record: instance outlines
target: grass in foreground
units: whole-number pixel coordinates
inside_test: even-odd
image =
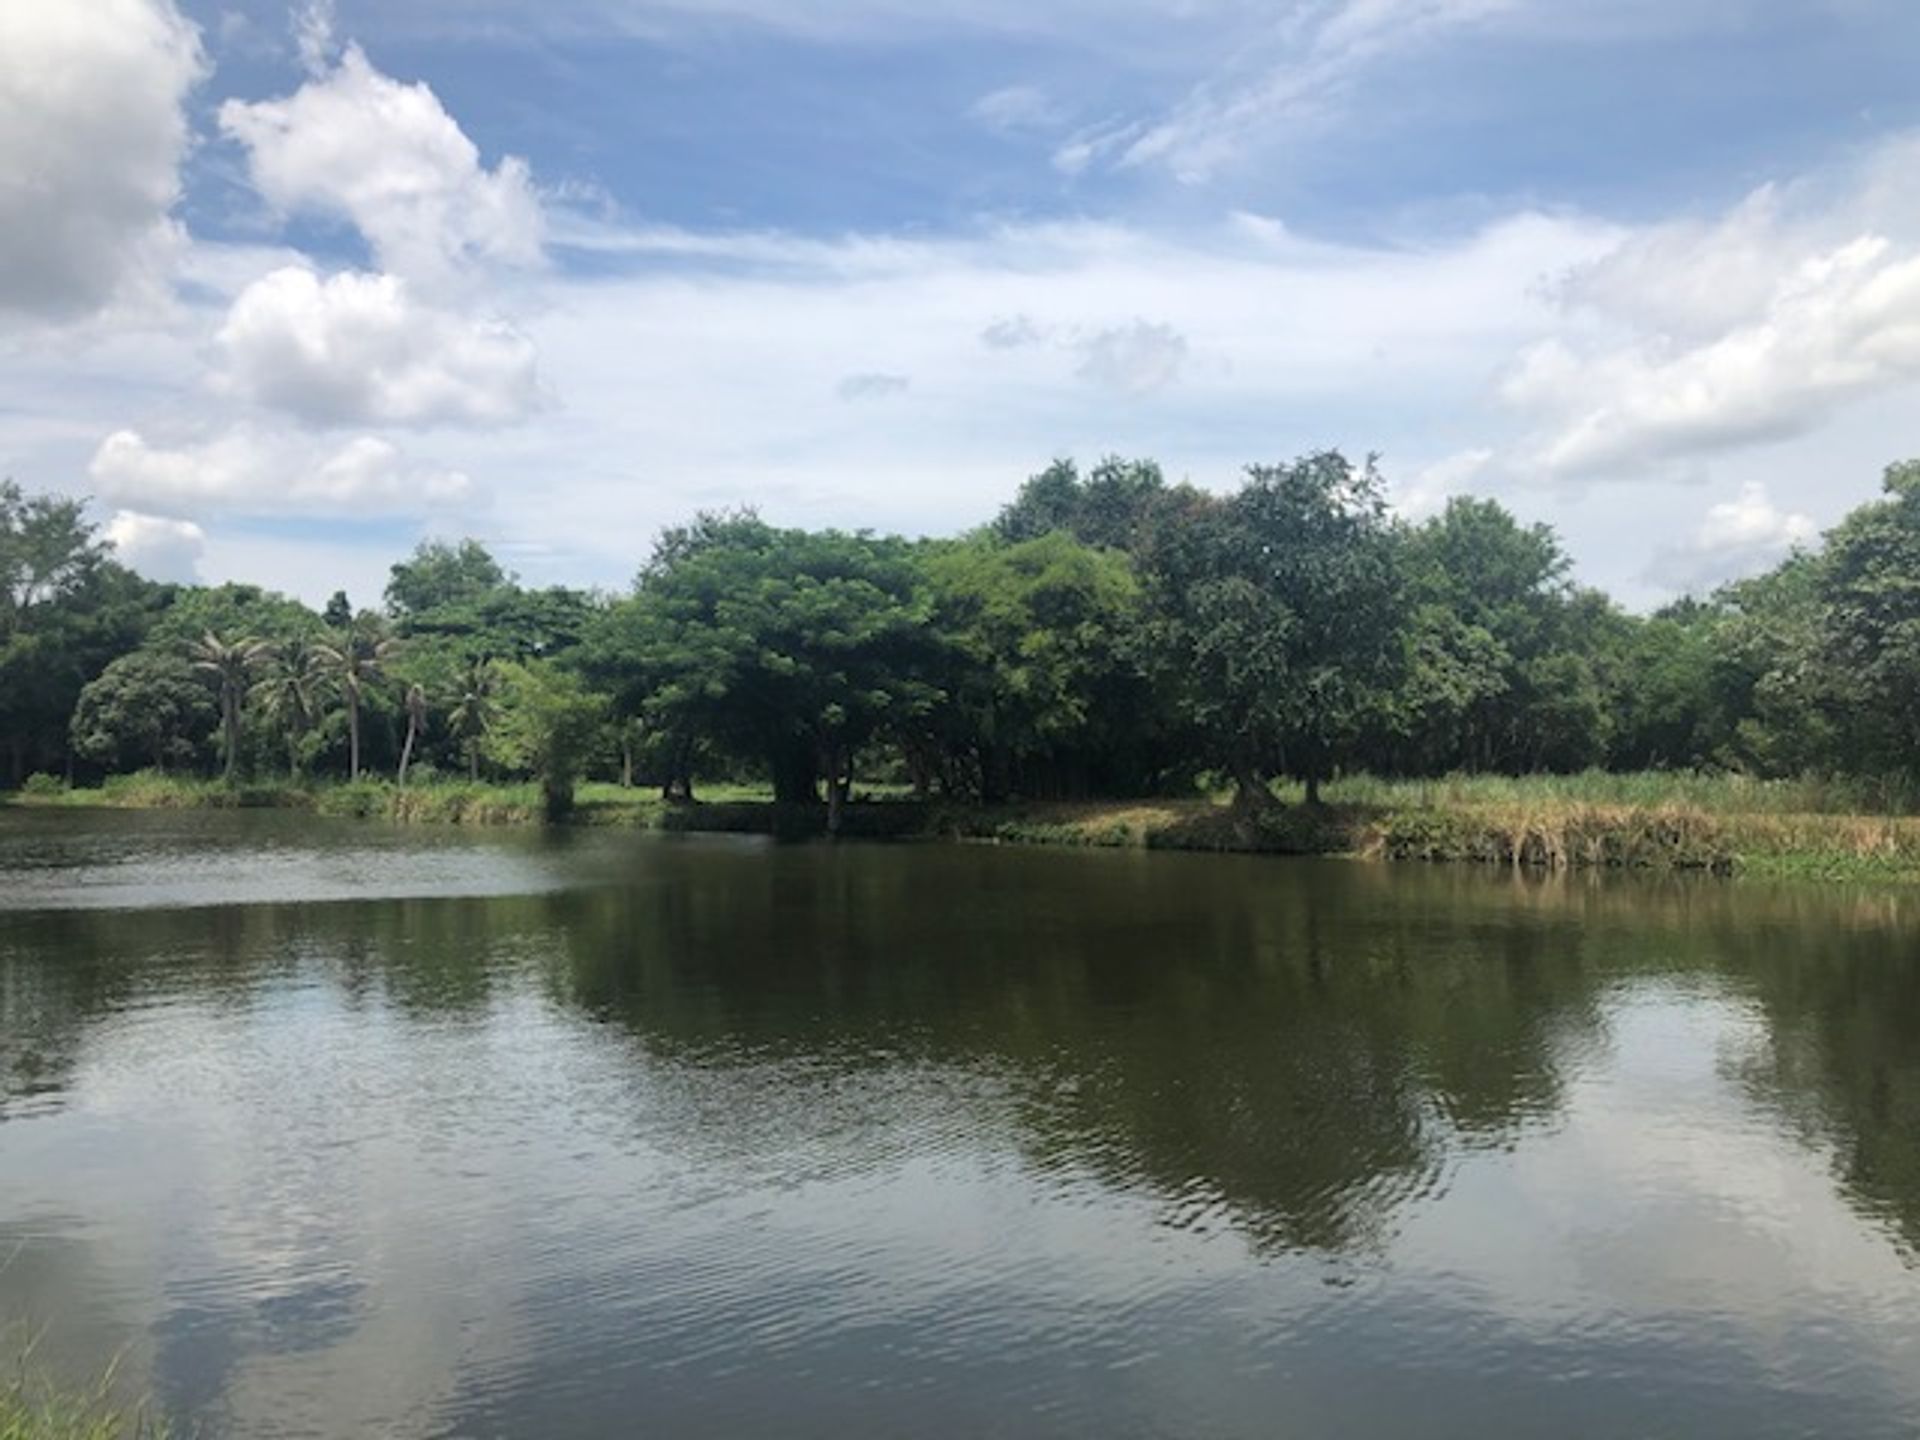
[[[112,1367],[90,1390],[67,1391],[27,1372],[23,1362],[19,1374],[0,1384],[0,1440],[167,1440],[167,1428],[143,1407],[125,1408],[113,1398],[116,1375]]]

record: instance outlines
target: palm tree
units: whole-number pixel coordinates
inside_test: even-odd
[[[337,642],[316,647],[347,707],[349,730],[350,780],[357,781],[360,774],[361,728],[361,704],[369,689],[383,677],[385,664],[392,657],[398,642],[386,634],[376,617],[366,616],[356,621],[341,633]]]
[[[225,641],[210,630],[190,649],[194,668],[216,675],[219,684],[224,752],[223,780],[231,784],[236,774],[241,713],[251,671],[271,648],[263,642],[246,636]]]
[[[398,770],[398,785],[404,789],[417,738],[426,725],[428,705],[426,691],[418,682],[408,685],[404,701],[408,719],[408,725]]]
[[[448,714],[449,729],[461,740],[468,758],[470,779],[478,781],[481,742],[492,726],[496,711],[494,696],[498,683],[498,673],[492,661],[482,660],[470,664],[457,683]]]
[[[296,782],[300,779],[299,740],[318,720],[319,708],[329,682],[328,662],[314,642],[304,637],[292,637],[271,651],[269,674],[253,686],[253,695],[282,731],[287,741],[290,779]]]

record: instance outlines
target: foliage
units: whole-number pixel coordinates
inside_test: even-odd
[[[219,723],[219,709],[213,696],[184,657],[141,649],[116,659],[80,692],[71,725],[73,747],[77,755],[111,772],[150,765],[160,772],[194,765]]]
[[[484,745],[496,763],[509,770],[530,774],[540,783],[549,819],[564,816],[573,806],[574,786],[602,735],[607,710],[603,699],[589,690],[577,675],[550,662],[535,661],[501,667],[503,700],[500,715],[485,737]]]
[[[152,586],[114,563],[79,502],[0,485],[0,782],[18,787],[32,771],[92,782],[142,768],[157,796],[217,769],[234,805],[380,775],[437,795],[446,773],[537,791],[557,811],[585,780],[647,781],[676,806],[742,779],[767,784],[790,816],[827,800],[821,823],[838,833],[860,780],[940,803],[1188,795],[1223,778],[1252,813],[1268,808],[1284,776],[1303,801],[1365,785],[1556,774],[1593,793],[1596,773],[1665,772],[1674,788],[1784,784],[1911,807],[1920,777],[1920,463],[1890,468],[1882,497],[1770,571],[1640,617],[1577,585],[1556,535],[1488,501],[1461,497],[1419,525],[1390,518],[1374,467],[1328,452],[1250,471],[1230,493],[1170,483],[1152,461],[1104,459],[1085,474],[1065,459],[1030,479],[990,525],[941,541],[776,528],[750,512],[701,515],[663,534],[626,597],[524,587],[476,541],[428,542],[393,567],[382,613],[354,613],[343,592],[317,611],[254,585]],[[1250,813],[1213,821],[1209,844],[1296,822]],[[383,790],[326,803],[399,808]]]

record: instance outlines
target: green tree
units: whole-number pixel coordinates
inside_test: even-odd
[[[18,785],[28,768],[60,768],[68,753],[69,720],[81,689],[113,659],[133,648],[145,633],[162,592],[114,563],[85,516],[83,501],[43,495],[27,496],[13,481],[0,482],[0,744],[5,746],[11,783]]]
[[[481,660],[471,663],[463,669],[450,696],[447,720],[449,729],[460,744],[467,762],[470,780],[478,782],[480,760],[498,711],[496,699],[500,683],[499,667],[495,661]]]
[[[407,728],[397,774],[397,785],[405,787],[416,744],[426,726],[428,715],[427,691],[422,684],[417,682],[407,685],[404,697],[404,707],[407,717]]]
[[[171,653],[139,650],[118,658],[81,690],[71,725],[73,749],[80,757],[113,772],[149,765],[161,772],[194,765],[219,721],[218,706],[187,660]]]
[[[1884,476],[1884,498],[1853,511],[1829,536],[1819,582],[1825,645],[1847,679],[1857,707],[1853,738],[1860,751],[1855,760],[1872,767],[1920,774],[1920,460],[1891,466]]]
[[[434,540],[422,542],[408,559],[392,565],[384,599],[389,614],[399,623],[427,612],[469,605],[511,587],[511,578],[477,540],[465,539],[455,544]]]
[[[1154,558],[1162,633],[1158,650],[1164,684],[1176,685],[1208,762],[1231,775],[1243,806],[1265,799],[1269,775],[1284,772],[1305,781],[1309,803],[1319,804],[1321,783],[1384,707],[1405,663],[1402,587],[1379,478],[1371,462],[1360,468],[1331,450],[1282,466],[1251,468],[1241,491],[1190,522]]]
[[[242,710],[250,690],[252,673],[271,652],[270,644],[251,637],[222,638],[209,630],[189,651],[194,668],[213,677],[216,683],[221,719],[223,762],[222,778],[231,784],[236,775],[240,750],[240,730]]]
[[[665,533],[632,598],[611,615],[613,664],[648,683],[647,709],[666,732],[709,735],[741,752],[765,755],[779,801],[816,802],[820,779],[828,781],[829,827],[837,827],[850,788],[856,755],[884,729],[904,725],[930,708],[939,694],[926,677],[930,664],[930,597],[906,543],[862,534],[777,530],[751,515],[701,517],[691,526]]]
[[[600,738],[607,714],[605,699],[589,690],[578,675],[546,660],[500,666],[500,702],[485,741],[490,757],[505,768],[531,774],[541,785],[546,813],[550,819],[563,818],[573,807],[575,783]]]
[[[946,786],[996,799],[1011,789],[1030,794],[1082,793],[1093,788],[1149,786],[1138,742],[1151,736],[1153,713],[1143,665],[1143,590],[1126,554],[1090,548],[1059,529],[1011,545],[980,539],[928,546],[921,561],[934,597],[933,627],[945,645],[940,681],[945,698],[928,719],[941,740]]]
[[[301,770],[301,747],[317,723],[332,682],[328,659],[317,642],[306,635],[294,635],[273,646],[266,657],[266,675],[255,684],[253,692],[261,710],[280,733],[286,745],[290,780],[299,781]]]
[[[362,711],[371,692],[384,678],[386,667],[396,650],[398,642],[386,632],[383,622],[376,616],[364,613],[331,642],[316,647],[344,703],[348,720],[350,780],[357,781],[360,777],[362,741]]]

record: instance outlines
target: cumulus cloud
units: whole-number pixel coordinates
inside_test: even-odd
[[[200,578],[199,567],[206,548],[206,534],[200,526],[192,522],[122,509],[113,514],[105,528],[105,535],[120,562],[151,580],[195,584]]]
[[[1555,337],[1529,349],[1501,389],[1507,401],[1550,422],[1538,456],[1551,472],[1568,475],[1621,474],[1654,463],[1805,433],[1823,422],[1847,399],[1920,376],[1920,251],[1869,233],[1809,256],[1782,256],[1766,289],[1745,277],[1750,262],[1737,255],[1729,268],[1729,296],[1746,287],[1745,304],[1715,296],[1690,305],[1684,298],[1657,303],[1685,307],[1688,326],[1634,334],[1622,343],[1583,346]],[[1693,255],[1681,256],[1679,273],[1710,274],[1710,267]],[[1631,262],[1643,270],[1655,265],[1653,249],[1642,249]]]
[[[1762,483],[1747,482],[1736,499],[1713,504],[1686,544],[1661,548],[1647,572],[1648,580],[1675,590],[1701,591],[1771,566],[1795,548],[1813,544],[1819,529],[1810,516],[1780,508]]]
[[[881,373],[856,373],[844,377],[836,387],[837,396],[844,401],[883,399],[903,394],[910,388],[910,378],[904,375]]]
[[[157,286],[182,237],[169,216],[179,192],[179,167],[190,139],[182,103],[205,69],[198,35],[168,0],[90,0],[86,3],[0,3],[0,311],[56,320],[83,315],[128,292]]]
[[[282,214],[314,214],[348,221],[361,233],[381,267],[421,282],[441,282],[478,263],[536,264],[543,254],[543,217],[525,162],[509,156],[488,170],[476,147],[425,83],[404,84],[378,71],[357,46],[349,45],[335,66],[313,77],[289,98],[256,102],[227,101],[218,112],[221,130],[247,148],[251,181],[264,199]]]
[[[316,425],[367,425],[498,424],[522,419],[538,408],[540,397],[532,342],[506,324],[471,320],[420,302],[401,277],[348,272],[323,279],[304,267],[280,267],[248,287],[236,300],[216,338],[223,388]]]
[[[1080,337],[1074,344],[1080,355],[1078,375],[1099,387],[1130,396],[1140,396],[1165,388],[1177,380],[1188,355],[1189,344],[1183,334],[1168,325],[1137,320],[1127,325],[1098,330]]]
[[[205,441],[169,447],[153,445],[136,430],[121,430],[107,437],[95,453],[88,472],[100,494],[110,502],[134,509],[175,515],[295,513],[352,516],[420,514],[473,500],[476,488],[464,473],[411,464],[391,441],[369,435],[329,450],[240,428]]]

